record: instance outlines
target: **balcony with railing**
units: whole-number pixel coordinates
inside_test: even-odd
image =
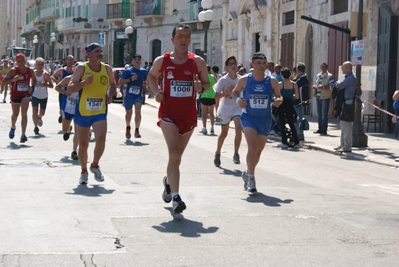
[[[161,19],[165,16],[164,1],[165,0],[149,0],[145,1],[136,1],[135,8],[135,14],[136,18],[143,18],[148,24],[157,19]]]
[[[69,17],[65,17],[67,18],[62,18],[57,20],[56,22],[56,26],[58,30],[59,31],[64,33],[76,31],[74,29],[74,23],[73,18]]]
[[[108,27],[108,24],[104,20],[100,18],[92,17],[92,18],[79,22],[75,22],[74,25],[76,31],[79,32],[95,32],[102,31]]]
[[[36,30],[37,29],[34,25],[34,21],[32,19],[32,21],[25,25],[22,30],[23,32],[22,36],[23,35],[26,33],[29,33]]]
[[[107,4],[107,8],[106,19],[110,21],[124,21],[129,18],[133,18],[133,4],[127,3],[120,3],[116,4]]]
[[[60,17],[59,12],[59,10],[53,7],[47,7],[49,8],[44,8],[40,10],[40,19],[47,21],[50,21],[58,19]]]

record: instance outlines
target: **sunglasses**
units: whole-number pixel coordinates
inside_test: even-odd
[[[235,62],[230,62],[229,61],[228,66],[235,66],[238,64]]]
[[[44,64],[42,63],[36,63],[37,66],[44,66]]]
[[[191,36],[190,35],[182,34],[175,34],[174,38],[179,40],[183,40],[184,39],[188,41],[192,40],[191,39]]]

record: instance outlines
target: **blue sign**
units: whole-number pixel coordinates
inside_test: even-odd
[[[105,44],[105,36],[104,32],[100,32],[99,34],[98,32],[98,43],[102,46],[106,45]]]
[[[356,41],[352,41],[351,44],[351,61],[353,65],[361,65],[363,64],[364,54],[364,42],[363,40],[360,40]]]

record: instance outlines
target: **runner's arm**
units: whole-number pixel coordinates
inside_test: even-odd
[[[3,85],[7,85],[13,82],[15,82],[19,79],[18,78],[15,74],[15,70],[14,69],[10,69],[7,74],[5,78],[3,79],[2,84]]]
[[[106,65],[105,64],[108,75],[109,82],[108,93],[107,92],[108,98],[108,103],[112,103],[112,100],[114,95],[116,91],[116,85],[112,70],[112,68],[108,65]]]
[[[46,81],[46,85],[48,88],[52,88],[54,87],[53,82],[49,74],[50,73],[45,72],[47,73],[44,73],[44,76]]]
[[[202,89],[201,92],[208,92],[210,89],[210,84],[209,80],[207,67],[205,62],[204,59],[198,56],[196,56],[195,59],[195,61],[197,65],[198,73],[198,77],[201,82]]]
[[[152,94],[153,94],[155,98],[156,96],[159,92],[160,91],[158,81],[159,74],[161,73],[161,68],[163,61],[163,56],[159,56],[161,57],[156,58],[154,62],[153,61],[153,66],[150,70],[149,74],[148,75],[149,88]]]
[[[94,77],[90,76],[84,80],[82,82],[81,80],[84,71],[84,67],[83,65],[79,65],[75,70],[74,74],[72,77],[72,78],[67,87],[67,91],[71,93],[77,92],[79,91],[85,86],[91,83],[93,78]]]

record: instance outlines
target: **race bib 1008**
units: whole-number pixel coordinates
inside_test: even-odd
[[[86,103],[86,109],[89,110],[102,110],[103,100],[102,98],[87,98]]]
[[[171,81],[170,92],[170,96],[173,97],[192,97],[193,95],[193,82],[191,81]]]
[[[268,95],[250,95],[249,97],[250,107],[254,109],[264,109],[268,107]]]

